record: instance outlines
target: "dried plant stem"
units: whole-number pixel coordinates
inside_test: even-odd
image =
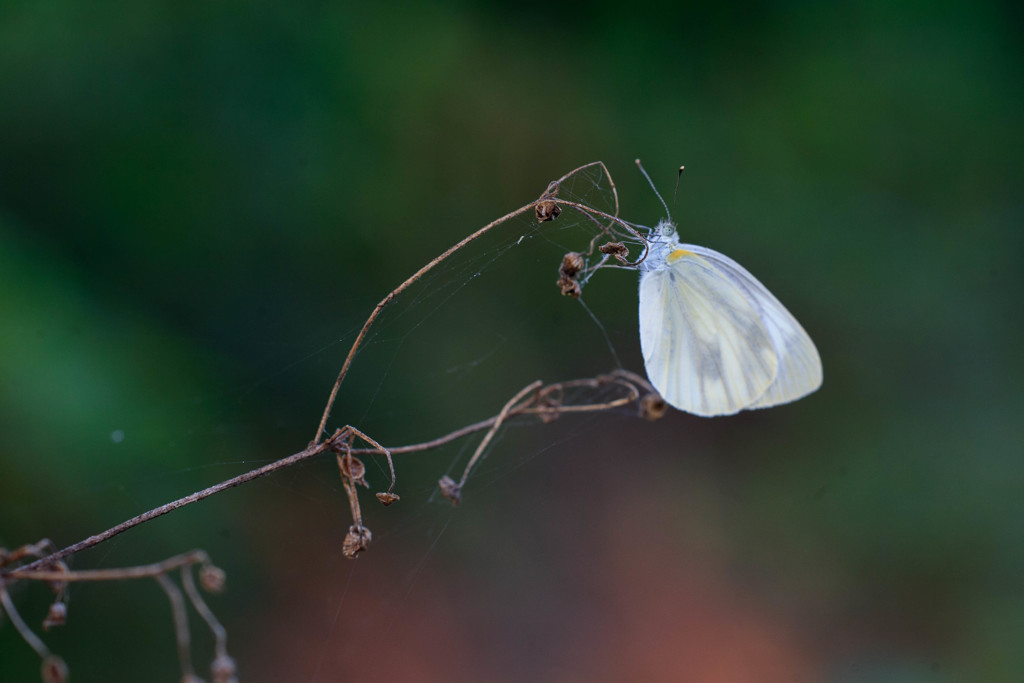
[[[185,506],[199,501],[220,492],[266,475],[278,470],[298,463],[323,452],[327,447],[321,444],[304,450],[264,466],[212,486],[156,508],[125,521],[101,533],[88,538],[26,565],[20,571],[25,571],[51,565],[57,561],[86,549],[90,548],[134,527]],[[0,576],[7,576],[8,572],[0,571]]]
[[[310,445],[314,446],[318,444],[325,431],[326,425],[341,385],[348,372],[357,351],[370,328],[382,310],[401,293],[455,253],[484,235],[497,226],[536,207],[542,199],[538,199],[505,215],[489,223],[463,239],[429,262],[387,295],[375,307],[361,329],[347,355],[340,371],[333,385],[314,438]],[[586,164],[564,175],[552,184],[561,183],[566,178],[591,166],[599,165],[608,179],[615,199],[615,211],[617,216],[619,207],[616,186],[602,161]],[[554,200],[580,209],[585,205],[561,200]],[[619,219],[595,211],[593,212],[621,223]]]
[[[184,601],[181,591],[165,573],[160,573],[154,577],[166,593],[171,604],[179,659],[184,680],[194,680],[195,674],[191,659],[191,650],[190,635]]]
[[[123,522],[107,530],[45,556],[15,570],[4,570],[0,564],[0,579],[41,578],[41,568],[52,569],[62,559],[102,543],[136,526],[220,492],[306,460],[331,449],[331,440],[320,443],[340,387],[367,332],[384,307],[411,285],[453,254],[499,225],[536,207],[540,199],[515,210],[481,228],[433,259],[379,302],[361,329],[347,355],[326,404],[313,442],[304,450],[153,509]],[[638,400],[637,379],[617,375],[551,385],[541,390],[541,394],[550,396],[557,386],[563,389],[572,386],[595,386],[615,380],[629,389],[628,395],[608,403],[581,405],[540,406],[532,405],[515,406],[510,402],[499,415],[462,428],[428,442],[392,448],[385,448],[361,432],[350,427],[338,432],[358,436],[372,447],[354,450],[349,443],[349,453],[383,453],[388,460],[393,486],[395,478],[391,454],[419,452],[438,447],[456,439],[481,430],[494,429],[509,417],[519,414],[538,414],[546,420],[563,412],[589,412],[611,409]],[[608,214],[579,203],[546,194],[541,198],[575,209],[585,215],[606,219],[638,238],[644,240],[632,226],[618,218],[619,202],[614,182],[602,161],[587,164],[571,171],[549,185],[554,187],[576,173],[592,167],[599,167],[608,180],[615,204],[615,215]]]
[[[460,488],[464,485],[473,467],[482,455],[484,451],[501,425],[505,420],[513,408],[525,395],[535,391],[542,386],[542,382],[537,380],[522,389],[511,399],[506,404],[501,411],[496,417],[492,425],[480,443],[467,464],[459,484]]]
[[[190,504],[195,503],[215,494],[304,461],[332,449],[333,439],[322,443],[161,506],[125,521],[107,530],[18,568],[8,570],[0,569],[0,577],[8,579],[59,580],[103,580],[107,578],[78,578],[91,575],[87,572],[67,573],[42,570],[69,556],[97,545],[136,526]],[[608,375],[549,384],[537,393],[543,397],[568,388],[598,388],[611,384],[617,384],[626,390],[626,395],[607,402],[548,406],[526,405],[509,409],[503,420],[519,414],[535,414],[550,416],[573,412],[599,412],[625,406],[638,400],[640,393],[638,386],[650,389],[646,381],[634,373],[617,371]],[[495,416],[464,427],[433,440],[405,446],[385,448],[373,441],[366,440],[375,447],[351,449],[352,454],[381,453],[402,454],[427,451],[444,445],[465,436],[491,428],[500,418]],[[138,577],[156,575],[151,569],[164,563],[129,569],[141,572]],[[95,570],[97,577],[102,576],[102,572],[120,570]]]
[[[155,577],[169,572],[177,568],[209,563],[209,558],[206,552],[201,550],[193,550],[156,563],[131,567],[97,570],[57,571],[45,569],[41,570],[34,570],[31,565],[15,569],[5,574],[5,578],[26,579],[45,581],[78,582],[139,579]]]
[[[181,567],[182,584],[186,594],[194,608],[207,624],[215,638],[215,653],[219,658],[227,655],[226,645],[227,637],[226,630],[206,604],[196,587],[192,574],[192,568],[190,564]]]
[[[21,636],[40,657],[44,659],[50,655],[50,651],[42,641],[25,623],[20,616],[11,599],[8,592],[4,586],[0,583],[0,603],[7,614],[9,619]]]

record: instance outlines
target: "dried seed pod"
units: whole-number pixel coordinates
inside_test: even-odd
[[[372,538],[372,534],[369,529],[360,525],[352,525],[349,530],[343,542],[343,546],[342,550],[344,555],[349,558],[355,558],[357,554],[367,549],[368,545]]]
[[[553,220],[559,216],[561,212],[560,206],[555,202],[550,199],[558,194],[559,184],[557,181],[551,181],[540,197],[538,202],[535,207],[535,215],[539,223]]]
[[[542,222],[552,221],[560,215],[561,209],[557,203],[552,200],[542,200],[537,203],[535,207],[535,215],[539,223]]]
[[[363,486],[369,488],[365,478],[366,467],[358,458],[349,455],[345,456],[337,455],[338,464],[342,474],[350,479],[355,483]]]
[[[226,581],[226,573],[221,569],[213,565],[206,564],[200,567],[198,574],[199,578],[200,586],[207,592],[215,594],[222,592],[224,589]]]
[[[621,242],[609,242],[599,246],[599,249],[602,253],[614,256],[619,261],[623,263],[627,262],[629,251],[627,246]]]
[[[439,487],[443,496],[452,502],[452,506],[457,506],[461,500],[461,486],[450,477],[446,475],[439,480]]]
[[[581,288],[578,282],[574,279],[564,276],[563,276],[558,279],[556,283],[563,295],[567,295],[578,299],[581,294]]]
[[[375,494],[377,498],[383,505],[388,506],[397,501],[401,498],[396,494],[388,492],[380,492]]]
[[[41,678],[44,683],[66,683],[69,679],[69,672],[66,664],[62,658],[56,655],[48,654],[43,658],[41,670]]]
[[[237,667],[234,659],[224,653],[215,658],[212,664],[211,670],[213,683],[237,683]]]
[[[659,394],[651,392],[642,397],[639,403],[639,416],[650,421],[655,421],[664,416],[667,411],[667,404]]]
[[[44,631],[49,631],[51,627],[62,626],[66,623],[67,615],[67,607],[65,603],[61,601],[56,601],[50,605],[47,616],[42,623],[42,627]]]
[[[577,252],[570,252],[564,255],[562,262],[559,268],[559,274],[569,277],[573,277],[585,268],[585,262],[583,256]]]

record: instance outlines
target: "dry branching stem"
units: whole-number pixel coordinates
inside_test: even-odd
[[[487,430],[457,483],[447,477],[441,480],[442,491],[456,504],[471,471],[505,421],[519,415],[534,415],[546,423],[565,413],[601,412],[636,403],[642,416],[656,420],[664,411],[664,404],[645,378],[621,369],[606,375],[545,385],[536,380],[507,401],[497,415],[423,443],[387,448],[349,424],[321,442],[341,385],[367,333],[383,309],[400,294],[456,252],[507,221],[534,209],[538,221],[554,220],[566,206],[591,220],[599,228],[586,255],[593,254],[596,242],[602,235],[612,240],[601,246],[602,258],[588,267],[580,254],[569,254],[560,271],[563,293],[578,296],[581,283],[613,256],[622,264],[633,268],[646,258],[648,242],[632,225],[618,218],[619,201],[614,182],[603,162],[594,162],[578,168],[551,182],[536,200],[480,228],[423,266],[378,303],[356,336],[334,383],[312,442],[304,450],[133,517],[105,531],[58,550],[47,540],[8,552],[0,548],[0,604],[24,640],[43,658],[44,680],[66,681],[66,666],[21,619],[5,586],[19,580],[51,582],[58,597],[44,626],[63,624],[66,585],[71,582],[154,578],[166,592],[171,603],[184,680],[198,680],[192,668],[186,606],[181,591],[167,573],[180,568],[182,584],[192,606],[207,623],[216,641],[216,658],[212,669],[216,683],[235,681],[235,667],[226,650],[226,631],[197,592],[191,573],[193,565],[200,565],[200,582],[207,590],[220,590],[225,574],[211,564],[205,552],[196,550],[154,564],[113,569],[70,571],[63,560],[71,555],[93,547],[143,523],[226,490],[331,451],[335,451],[353,522],[342,549],[351,558],[366,548],[373,534],[363,525],[356,484],[366,485],[364,464],[354,455],[379,454],[386,458],[392,479],[387,491],[375,494],[385,506],[398,500],[393,455],[427,451],[479,431]],[[614,216],[577,202],[558,197],[562,183],[573,174],[598,166],[608,182],[614,201]],[[599,403],[564,404],[565,389],[601,389],[613,384],[624,390],[624,395]],[[622,238],[638,239],[645,247],[642,257],[630,263]],[[356,438],[369,445],[365,448],[353,448]]]

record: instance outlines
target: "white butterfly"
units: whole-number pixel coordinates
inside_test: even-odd
[[[639,317],[641,346],[648,378],[667,403],[680,410],[703,416],[731,415],[745,409],[763,408],[794,401],[820,388],[823,373],[819,354],[807,333],[779,301],[742,266],[722,254],[703,247],[679,243],[672,221],[662,220],[650,234],[650,251],[640,266]]]

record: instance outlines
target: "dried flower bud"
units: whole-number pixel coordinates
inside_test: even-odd
[[[43,631],[49,631],[51,627],[61,626],[66,623],[67,613],[67,607],[65,603],[61,601],[56,601],[50,605],[47,615],[42,624]]]
[[[200,586],[207,592],[216,594],[223,591],[226,583],[226,575],[225,571],[215,566],[207,564],[201,567],[198,574]]]
[[[557,406],[551,405],[540,405],[538,409],[537,415],[543,424],[548,424],[559,418],[560,412]]]
[[[577,299],[581,296],[581,288],[578,282],[572,278],[563,276],[558,279],[556,283],[563,295],[567,295]]]
[[[559,274],[568,277],[573,277],[585,268],[585,262],[583,257],[580,253],[574,252],[570,252],[565,255],[559,268]]]
[[[360,525],[352,525],[349,530],[344,540],[342,550],[344,555],[350,559],[355,558],[357,554],[367,549],[368,545],[372,538],[372,534],[369,529]]]
[[[383,505],[388,506],[397,501],[401,498],[396,494],[388,492],[380,492],[375,494],[377,498]]]
[[[610,242],[599,246],[599,249],[602,253],[615,256],[616,259],[623,263],[627,262],[629,251],[625,244],[621,242]]]
[[[538,202],[535,206],[535,215],[539,223],[542,222],[550,221],[559,216],[561,212],[561,208],[551,198],[557,195],[559,188],[559,183],[555,181],[550,182],[545,191],[540,197]]]
[[[235,661],[229,656],[225,654],[221,654],[214,659],[211,669],[213,683],[237,683],[237,667]]]
[[[65,683],[69,678],[69,672],[66,664],[60,656],[49,654],[43,658],[41,670],[41,678],[44,683]]]
[[[643,396],[639,403],[639,415],[645,419],[651,421],[655,421],[664,416],[667,411],[667,404],[659,394],[651,392]]]
[[[461,499],[461,486],[450,477],[446,475],[439,480],[439,487],[443,496],[452,502],[452,506],[457,506]]]
[[[339,455],[337,457],[338,464],[343,476],[347,477],[355,483],[363,486],[369,488],[368,484],[365,479],[366,467],[359,459],[349,455],[345,456]]]
[[[552,221],[560,215],[561,209],[557,203],[551,200],[544,200],[537,203],[535,207],[535,215],[539,223],[542,222]]]

